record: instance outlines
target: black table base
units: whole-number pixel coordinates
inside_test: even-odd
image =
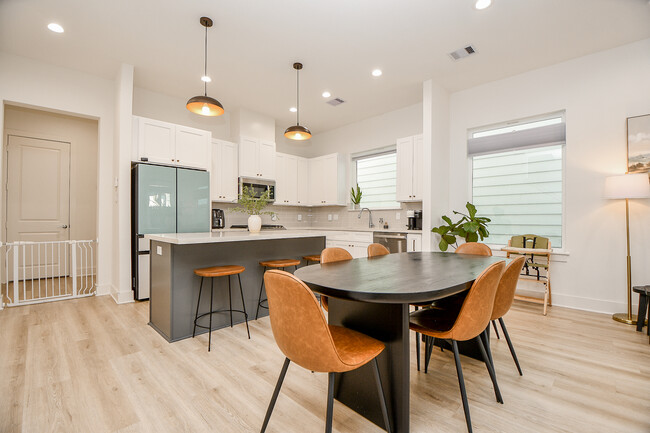
[[[356,330],[386,343],[386,349],[377,359],[393,432],[405,433],[409,431],[409,337],[408,304],[385,304],[361,302],[329,298],[329,323]],[[370,363],[356,370],[336,375],[334,396],[339,401],[379,426],[385,429],[381,409],[381,405],[374,382],[373,370]]]

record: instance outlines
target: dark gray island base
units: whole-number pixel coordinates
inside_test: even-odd
[[[151,236],[151,281],[150,306],[150,325],[170,342],[181,340],[192,336],[193,326],[199,290],[200,278],[192,272],[197,268],[224,265],[240,265],[246,268],[241,277],[245,302],[249,320],[254,320],[263,270],[258,261],[262,260],[291,258],[300,258],[304,255],[319,254],[325,247],[325,237],[317,234],[301,237],[267,239],[263,234],[259,240],[247,234],[239,240],[175,243],[171,241],[156,240],[156,236]],[[229,308],[228,291],[228,277],[214,278],[214,310]],[[232,276],[232,309],[242,309],[237,278]],[[213,330],[231,325],[228,312],[213,315]],[[199,314],[209,311],[209,279],[205,279]],[[243,314],[234,312],[233,323],[244,323]],[[268,316],[268,310],[260,308],[260,316]],[[197,334],[208,331],[205,329],[197,328]],[[208,325],[207,315],[201,323]]]

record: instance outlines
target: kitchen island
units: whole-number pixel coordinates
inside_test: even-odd
[[[325,233],[311,230],[283,230],[253,234],[246,231],[229,231],[214,233],[185,233],[145,235],[151,242],[151,268],[150,325],[166,339],[171,342],[191,337],[199,290],[200,278],[193,273],[193,269],[223,265],[240,265],[247,268],[241,275],[246,310],[250,320],[254,319],[263,273],[258,261],[288,258],[300,259],[303,255],[318,254],[325,248]],[[228,308],[228,281],[226,277],[214,279],[214,310]],[[230,326],[230,319],[228,313],[213,315],[213,329]],[[236,278],[232,283],[232,309],[242,309]],[[200,312],[209,312],[209,296],[202,296]],[[244,315],[235,313],[233,317],[235,323],[243,323]],[[268,315],[268,310],[260,309],[260,316]],[[208,331],[204,329],[197,328],[197,333]]]

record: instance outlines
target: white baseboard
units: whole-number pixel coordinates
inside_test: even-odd
[[[558,293],[552,293],[552,301],[554,306],[559,306],[573,309],[610,314],[627,312],[627,306],[625,303],[577,296]],[[540,291],[521,289],[517,289],[517,295],[529,296],[543,299],[544,293]],[[638,305],[633,303],[632,308],[633,315],[637,313]]]
[[[96,287],[96,295],[99,296],[109,295],[111,292],[111,285],[109,284],[98,284]]]
[[[110,287],[110,294],[111,296],[117,304],[131,303],[134,302],[133,291],[131,290],[119,292],[112,284]]]

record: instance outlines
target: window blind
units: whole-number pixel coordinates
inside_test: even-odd
[[[473,157],[473,179],[472,183],[473,201],[480,215],[489,217],[492,221],[487,225],[491,235],[486,239],[488,243],[505,245],[513,235],[534,234],[549,238],[554,248],[562,248],[562,221],[563,145],[549,146],[515,150]]]
[[[360,206],[372,209],[383,208],[392,208],[399,207],[399,203],[396,201],[397,179],[397,166],[396,153],[395,150],[376,155],[360,157],[354,159],[356,167],[356,182],[362,190],[362,198]]]

